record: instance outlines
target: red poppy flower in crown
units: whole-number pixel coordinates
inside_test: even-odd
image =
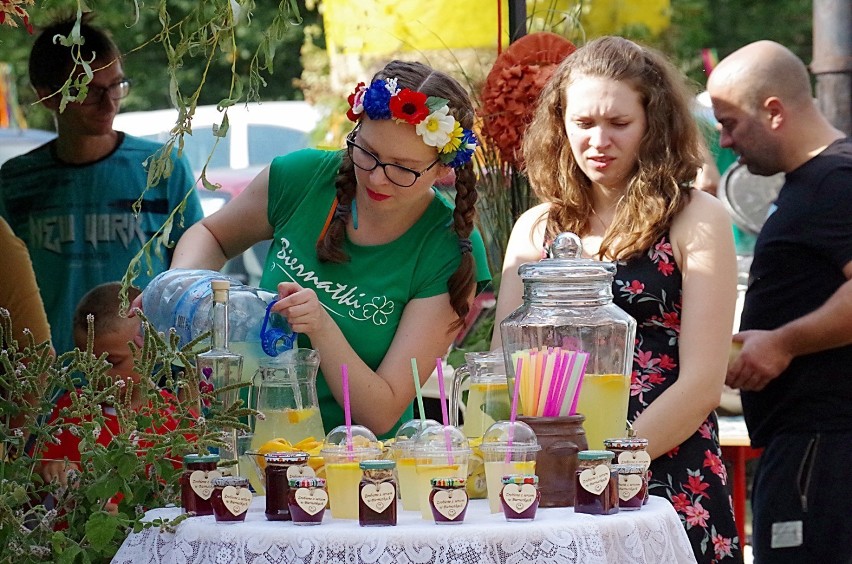
[[[368,88],[363,82],[359,83],[355,90],[348,98],[350,108],[347,112],[347,118],[356,123],[365,113],[372,120],[389,119],[414,125],[416,133],[421,136],[425,144],[437,148],[442,163],[453,168],[458,168],[469,162],[472,157],[478,142],[474,132],[464,128],[449,112],[449,101],[443,98],[431,96],[406,88],[399,89],[396,78],[376,79]]]

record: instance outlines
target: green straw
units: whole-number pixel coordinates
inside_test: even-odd
[[[411,364],[418,405],[421,420],[425,420],[425,413],[422,395],[417,366],[415,358],[411,358]]]

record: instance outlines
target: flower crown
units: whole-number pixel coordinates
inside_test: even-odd
[[[362,81],[348,98],[350,107],[346,116],[353,122],[359,121],[364,113],[372,120],[389,119],[414,125],[416,133],[421,136],[425,144],[437,148],[442,163],[453,168],[462,166],[470,161],[478,142],[475,135],[471,130],[465,129],[449,112],[448,99],[431,96],[406,88],[399,89],[396,78],[376,79],[368,88]]]

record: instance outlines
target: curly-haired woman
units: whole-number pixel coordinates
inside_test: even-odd
[[[542,252],[559,232],[570,231],[580,235],[586,256],[618,263],[613,287],[614,301],[638,321],[628,414],[637,435],[647,439],[651,463],[650,494],[669,498],[681,517],[699,562],[739,561],[741,557],[724,466],[721,462],[715,408],[719,403],[725,377],[736,293],[736,266],[730,219],[719,201],[691,186],[700,165],[699,133],[690,112],[690,96],[680,75],[661,55],[620,37],[605,37],[590,42],[565,59],[543,91],[523,145],[529,180],[542,203],[521,215],[514,227],[505,256],[496,319],[501,320],[521,303],[523,285],[518,275],[519,264],[540,260]],[[492,346],[500,346],[500,335],[496,331]]]

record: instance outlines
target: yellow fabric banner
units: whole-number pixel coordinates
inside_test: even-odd
[[[482,0],[413,2],[409,0],[322,0],[322,7],[327,45],[331,54],[387,54],[404,51],[476,48],[497,48],[497,0]],[[535,20],[532,25],[534,31],[570,29],[570,20],[576,20],[579,12],[578,36],[590,38],[619,32],[630,26],[645,26],[651,34],[658,34],[669,25],[670,0],[527,0],[527,15]],[[502,0],[502,43],[505,48],[508,44],[508,0]]]

